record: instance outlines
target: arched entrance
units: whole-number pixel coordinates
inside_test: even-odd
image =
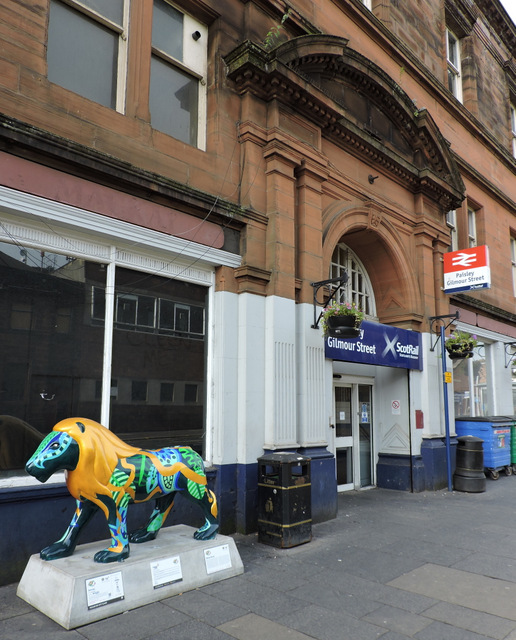
[[[332,436],[331,449],[335,457],[338,490],[363,489],[377,484],[377,463],[380,455],[393,447],[407,455],[411,454],[408,374],[399,364],[389,367],[383,353],[394,339],[391,335],[380,347],[371,347],[366,336],[361,335],[353,344],[347,344],[332,361],[333,382],[332,389]],[[326,209],[325,258],[329,277],[334,278],[346,272],[348,279],[344,287],[336,294],[341,301],[354,302],[365,312],[369,331],[384,333],[391,329],[401,334],[402,330],[396,328],[403,323],[409,329],[419,328],[421,314],[416,275],[409,262],[410,244],[401,240],[386,213],[376,206],[372,216],[370,208],[361,206],[352,208],[337,203]],[[355,357],[358,351],[369,350],[371,357],[365,362]]]

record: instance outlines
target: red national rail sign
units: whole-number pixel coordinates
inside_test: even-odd
[[[444,254],[444,292],[449,293],[486,288],[490,288],[491,284],[488,247],[485,245],[452,252]]]

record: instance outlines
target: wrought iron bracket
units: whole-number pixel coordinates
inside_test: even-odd
[[[435,342],[431,345],[430,350],[432,352],[434,351],[441,337],[440,332],[437,332],[437,327],[440,326],[440,323],[444,324],[445,319],[450,321],[443,327],[446,329],[452,324],[454,320],[458,320],[460,316],[458,310],[453,314],[448,314],[436,316],[429,317],[431,332],[432,334],[434,331],[434,325],[435,327],[435,332],[437,335]]]
[[[310,283],[313,288],[313,298],[314,322],[311,326],[311,328],[318,329],[320,320],[322,316],[322,312],[321,311],[317,317],[317,306],[327,306],[334,298],[348,280],[348,274],[346,272],[341,276],[336,278]],[[318,293],[321,288],[330,284],[339,284],[331,293],[328,299],[324,302],[318,302],[317,297]]]
[[[512,346],[516,346],[516,342],[511,342],[509,343],[505,343],[504,348],[505,346],[505,368],[508,368],[512,362],[516,361],[516,350],[514,353],[510,353],[508,349]]]

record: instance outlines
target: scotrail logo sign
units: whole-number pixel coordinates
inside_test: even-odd
[[[473,290],[484,288],[490,288],[491,284],[490,277],[489,254],[487,245],[451,252],[444,254],[444,292],[450,293]]]
[[[326,357],[336,360],[410,369],[423,369],[422,356],[421,335],[416,332],[402,329],[374,322],[364,321],[361,326],[360,336],[356,339],[350,340],[333,337],[326,337],[325,352]]]

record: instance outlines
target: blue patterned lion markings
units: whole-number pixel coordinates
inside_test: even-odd
[[[40,555],[45,561],[70,556],[74,551],[80,531],[99,508],[105,514],[111,535],[111,546],[95,554],[94,561],[104,563],[122,561],[130,555],[129,542],[140,543],[155,539],[173,505],[175,494],[179,492],[200,507],[205,517],[205,524],[193,534],[197,540],[207,540],[215,537],[218,529],[216,497],[207,487],[204,465],[201,457],[189,447],[179,447],[150,450],[141,449],[128,445],[102,425],[85,418],[70,418],[59,422],[43,441],[26,464],[26,471],[40,481],[45,482],[55,472],[65,470],[66,482],[69,492],[77,501],[76,512],[61,539],[42,550]],[[155,498],[155,507],[147,523],[143,528],[128,534],[126,520],[128,504],[144,502]]]

